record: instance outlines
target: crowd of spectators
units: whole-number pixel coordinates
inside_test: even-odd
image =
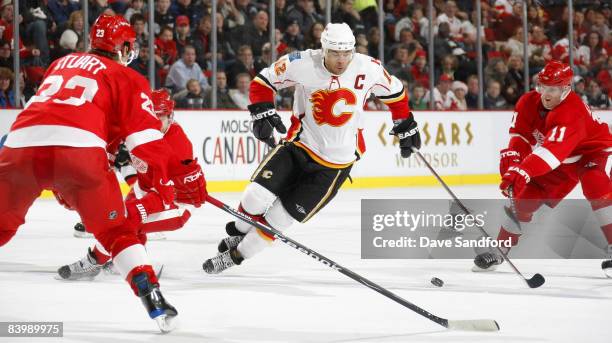
[[[570,48],[574,53],[575,72],[574,87],[584,100],[597,109],[612,108],[612,11],[610,1],[574,0],[573,41],[568,40],[569,11],[565,0],[527,0],[528,42],[523,39],[523,1],[501,0],[481,0],[484,85],[479,85],[476,62],[476,0],[434,0],[433,26],[435,40],[429,43],[429,20],[427,0],[384,0],[384,56],[380,56],[377,0],[332,0],[332,22],[345,22],[354,30],[357,42],[356,51],[384,60],[387,70],[403,81],[410,94],[410,107],[417,110],[429,108],[430,69],[434,70],[434,107],[439,110],[478,109],[478,90],[483,87],[485,109],[511,109],[525,89],[523,50],[528,49],[530,79],[552,58],[568,62]],[[155,0],[154,35],[149,34],[146,0],[89,0],[88,18],[84,18],[79,0],[25,0],[19,2],[20,44],[16,50],[13,46],[13,4],[11,0],[0,0],[0,108],[21,107],[36,90],[46,69],[53,60],[72,52],[84,50],[83,27],[91,24],[102,13],[122,14],[134,28],[140,48],[138,58],[129,66],[147,77],[149,54],[155,54],[155,87],[168,87],[180,108],[211,108],[212,57],[211,32],[217,30],[217,108],[246,108],[248,102],[249,82],[263,68],[271,64],[273,50],[279,56],[297,50],[320,48],[320,37],[324,28],[325,0],[275,0],[276,45],[269,43],[269,0],[218,0],[218,13],[211,13],[211,0]],[[291,90],[277,93],[277,103],[280,108],[291,108]],[[15,99],[11,85],[17,74],[23,82],[21,99]],[[19,52],[21,63],[18,73],[13,70],[12,55]],[[429,65],[427,53],[429,44],[434,44],[434,66]],[[366,106],[371,109],[383,109],[385,105],[373,98]],[[148,48],[148,43],[152,38],[155,48],[152,53]],[[217,27],[212,26],[212,15],[216,17]]]

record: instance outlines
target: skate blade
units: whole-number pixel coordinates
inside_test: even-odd
[[[608,277],[606,278],[612,278],[612,268],[608,268],[603,270],[605,275]]]
[[[165,234],[161,232],[153,232],[155,233],[151,233],[147,234],[147,239],[150,240],[156,241],[159,240],[166,240],[167,238]]]
[[[485,272],[491,272],[496,270],[497,269],[497,265],[493,265],[490,267],[486,269],[481,268],[475,265],[474,264],[471,270],[473,271],[471,272],[478,272],[476,273]]]
[[[177,323],[176,316],[169,316],[165,314],[160,315],[154,318],[159,328],[162,333],[168,333],[172,331],[177,328]]]
[[[74,230],[76,231],[73,232],[73,236],[77,238],[93,238],[94,236],[93,234],[86,232],[82,232]]]
[[[56,274],[55,276],[54,274],[54,279],[61,281],[72,282],[79,282],[83,281],[87,282],[92,281],[97,277],[86,277],[75,279],[70,279],[72,278],[65,279],[61,277],[62,276]]]

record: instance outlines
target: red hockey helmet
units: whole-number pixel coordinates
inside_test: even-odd
[[[119,15],[110,16],[112,15],[101,14],[91,28],[90,35],[90,44],[91,48],[107,52],[113,54],[117,54],[119,58],[119,62],[125,65],[129,64],[137,55],[137,50],[135,46],[136,35],[127,20],[123,17]],[[126,56],[123,56],[124,46],[128,46],[128,52]]]
[[[544,68],[538,73],[538,83],[544,86],[570,86],[573,75],[571,67],[567,64],[554,60],[552,60],[546,64]]]
[[[174,109],[175,103],[171,98],[169,92],[165,89],[160,89],[152,91],[152,99],[154,111],[158,117],[163,116],[167,116],[172,117]]]

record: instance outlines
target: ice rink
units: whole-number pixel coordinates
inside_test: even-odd
[[[57,268],[81,258],[92,241],[72,237],[72,228],[78,218],[75,212],[68,212],[52,200],[38,200],[29,212],[26,223],[11,242],[0,250],[0,321],[64,321],[64,338],[9,339],[0,337],[0,342],[348,342],[610,342],[612,338],[612,280],[604,278],[599,260],[515,260],[516,265],[528,276],[540,271],[546,278],[546,284],[538,289],[528,289],[504,264],[496,273],[478,274],[470,272],[472,260],[360,260],[360,198],[449,198],[441,187],[416,189],[343,190],[332,203],[307,224],[294,226],[287,235],[435,314],[450,319],[496,319],[502,329],[495,333],[449,331],[342,275],[281,244],[277,244],[257,257],[216,276],[206,275],[201,266],[203,261],[216,253],[216,245],[224,235],[224,224],[232,218],[209,204],[196,211],[184,229],[167,234],[167,240],[149,242],[148,249],[156,264],[165,266],[160,282],[165,296],[179,310],[180,328],[167,335],[160,334],[155,323],[148,318],[139,300],[119,276],[101,275],[93,282],[66,282],[53,279]],[[499,197],[494,186],[453,187],[460,198]],[[223,193],[216,197],[232,205],[237,205],[239,194]],[[445,281],[444,287],[436,288],[428,282],[434,275]]]

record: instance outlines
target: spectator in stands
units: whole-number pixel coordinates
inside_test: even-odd
[[[194,79],[199,82],[202,89],[206,89],[208,86],[207,80],[200,67],[195,61],[196,57],[195,48],[188,44],[184,49],[181,59],[174,63],[171,67],[165,82],[165,86],[170,89],[175,93],[185,89],[187,81],[191,79]]]
[[[415,110],[428,110],[428,98],[425,98],[426,91],[424,87],[418,83],[413,86],[412,93],[409,98],[409,105],[410,109]]]
[[[466,96],[466,103],[469,109],[473,110],[474,109],[478,109],[478,102],[479,88],[478,75],[471,75],[467,78],[467,82],[468,90]]]
[[[529,44],[529,60],[530,68],[533,68],[537,70],[541,69],[545,64],[548,61],[552,58],[551,52],[552,50],[552,46],[547,36],[545,35],[544,30],[541,26],[533,26],[532,31],[531,38]]]
[[[517,27],[514,33],[504,44],[504,52],[508,55],[518,55],[522,56],[525,46],[523,42],[523,27]]]
[[[597,82],[593,81],[589,83],[587,97],[589,105],[594,109],[607,109],[611,107],[612,103],[609,98],[607,94],[603,93],[600,86]]]
[[[601,37],[607,37],[611,32],[610,28],[607,23],[607,19],[601,11],[596,11],[595,14],[593,26],[591,28],[592,31],[595,31],[600,34]]]
[[[236,6],[237,10],[241,13],[241,15],[244,19],[245,24],[251,21],[257,13],[258,11],[257,6],[256,6],[249,0],[233,0],[236,1]]]
[[[229,93],[232,100],[240,109],[246,110],[248,105],[250,104],[249,95],[250,82],[252,78],[249,74],[241,73],[236,76],[236,89],[230,89]]]
[[[47,66],[50,62],[50,51],[47,33],[55,33],[57,27],[52,18],[51,14],[42,0],[33,0],[29,1],[19,1],[19,11],[21,14],[21,27],[26,29],[23,36],[28,45],[39,51],[38,61],[35,65],[40,65]]]
[[[434,41],[435,60],[436,65],[439,65],[443,56],[451,55],[453,50],[457,47],[455,42],[452,42],[450,36],[450,28],[448,22],[444,22],[438,25],[438,32],[437,36]]]
[[[451,84],[453,80],[446,74],[441,74],[437,85],[434,89],[434,108],[437,110],[457,110],[457,100],[454,93],[451,89]],[[429,99],[429,92],[424,96]]]
[[[62,34],[59,41],[59,45],[62,50],[58,52],[58,56],[54,56],[58,58],[72,52],[77,51],[77,46],[78,42],[83,40],[84,19],[82,11],[75,11],[71,13],[69,18],[67,22],[68,27]]]
[[[345,23],[351,27],[351,29],[355,30],[359,29],[360,30],[364,29],[364,26],[361,22],[361,18],[358,12],[354,8],[354,0],[339,0],[336,4],[336,8],[333,12],[331,18],[333,23]]]
[[[517,27],[520,27],[522,24],[522,2],[516,1],[512,6],[512,13],[509,14],[504,11],[498,15],[496,20],[493,25],[495,36],[495,41],[507,41],[515,32]]]
[[[606,62],[607,58],[607,51],[603,47],[603,43],[601,35],[597,31],[592,31],[583,39],[583,45],[587,46],[589,50],[589,68],[595,76]]]
[[[253,52],[250,46],[244,45],[238,49],[238,53],[237,58],[233,65],[227,70],[228,74],[229,82],[229,88],[236,88],[237,76],[242,73],[245,73],[251,76],[251,79],[257,75],[257,71],[255,67],[254,62]]]
[[[148,41],[148,32],[146,29],[146,24],[145,19],[143,15],[138,13],[134,13],[131,18],[130,23],[133,29],[136,34],[136,43],[140,46],[142,46],[144,42]]]
[[[468,109],[466,99],[465,97],[468,89],[466,84],[460,81],[453,81],[451,88],[457,100],[456,107],[457,110],[459,110],[463,111]]]
[[[187,23],[195,25],[195,23],[198,23],[203,14],[207,12],[204,7],[203,2],[199,1],[185,0],[177,0],[171,5],[170,10],[178,20],[178,17],[182,16],[186,16],[188,19]]]
[[[275,3],[275,20],[276,26],[282,29],[286,28],[288,21],[287,14],[288,10],[287,1],[285,0],[276,0]]]
[[[264,11],[259,11],[253,19],[252,23],[249,23],[236,30],[233,38],[234,50],[238,50],[239,47],[243,45],[250,45],[255,56],[260,56],[262,46],[269,40],[268,31],[268,14]]]
[[[379,50],[380,32],[378,28],[379,27],[371,27],[367,32],[367,38],[369,43],[368,48],[368,55],[374,58],[380,59],[379,53]]]
[[[305,37],[305,49],[321,49],[321,43],[320,41],[321,35],[324,30],[324,26],[321,22],[317,22],[312,25],[310,29],[307,33]],[[367,38],[366,41],[367,43]]]
[[[606,63],[599,72],[596,77],[597,82],[599,82],[602,87],[607,93],[610,98],[612,98],[612,56],[608,56],[607,62]]]
[[[8,69],[12,70],[13,66],[13,60],[10,43],[8,41],[0,40],[0,67],[8,68]]]
[[[0,68],[0,108],[4,109],[9,108],[15,108],[15,101],[12,84],[14,77],[14,73],[10,69],[6,68]]]
[[[415,59],[413,64],[411,68],[411,72],[412,80],[416,83],[426,88],[429,88],[429,69],[427,65],[427,58],[425,50],[418,50],[415,54]]]
[[[579,76],[574,76],[573,79],[574,92],[578,94],[583,101],[588,104],[589,101],[587,96],[586,83],[583,77]]]
[[[457,16],[458,9],[455,1],[450,0],[445,2],[443,10],[444,12],[437,17],[437,22],[438,26],[442,23],[447,23],[449,26],[449,38],[460,41],[462,38],[462,34],[461,30],[462,26],[462,20],[459,18]]]
[[[259,73],[262,69],[267,67],[271,65],[274,61],[272,61],[272,53],[271,44],[268,42],[263,45],[262,50],[262,54],[261,56],[256,58],[254,64],[254,66],[256,73]]]
[[[89,15],[88,22],[90,26],[94,23],[97,18],[103,13],[107,14],[112,15],[114,14],[113,10],[109,7],[108,0],[88,0],[89,4]]]
[[[204,95],[201,87],[199,81],[194,79],[190,79],[187,83],[186,89],[181,92],[176,96],[177,106],[178,108],[191,109],[200,109],[204,108]]]
[[[242,13],[238,9],[235,4],[235,0],[219,0],[217,5],[218,7],[218,12],[222,15],[225,20],[227,24],[227,28],[231,30],[237,27],[245,25],[245,18]]]
[[[123,15],[126,20],[130,21],[132,15],[136,13],[141,14],[143,15],[144,1],[145,0],[131,0],[129,8],[127,9]]]
[[[355,10],[357,10],[362,20],[362,22],[365,26],[365,30],[367,31],[371,28],[377,26],[378,11],[377,0],[359,0],[354,5]]]
[[[503,84],[504,85],[503,94],[508,104],[513,105],[517,102],[520,97],[524,92],[524,87],[525,83],[522,57],[515,55],[509,56],[507,68],[508,71],[505,77]]]
[[[176,43],[173,39],[173,29],[167,26],[162,27],[158,37],[155,41],[156,53],[161,57],[164,66],[168,66],[168,67],[176,62],[178,55],[178,51],[176,45]]]
[[[530,27],[537,26],[543,26],[544,22],[542,17],[542,13],[541,9],[536,5],[538,4],[533,4],[529,6],[528,7],[528,16],[527,14],[529,28]]]
[[[175,34],[175,40],[177,48],[179,55],[182,55],[184,48],[189,45],[193,46],[194,42],[191,34],[190,27],[190,23],[189,16],[181,15],[176,17]]]
[[[504,82],[508,69],[505,62],[504,62],[503,58],[492,58],[489,62],[484,71],[486,83],[490,80],[495,80],[501,84]]]
[[[304,50],[304,37],[300,31],[300,27],[297,20],[292,20],[287,27],[283,36],[283,42],[290,48],[297,50]]]
[[[505,99],[501,94],[501,84],[496,79],[492,79],[488,81],[487,89],[484,96],[484,108],[490,110],[501,110],[509,108]]]
[[[324,22],[324,18],[316,12],[313,0],[297,0],[296,4],[288,10],[287,17],[289,21],[293,20],[297,20],[300,27],[300,32],[308,32],[311,26],[316,22]]]
[[[397,77],[402,80],[410,81],[412,80],[411,69],[411,64],[414,57],[414,52],[412,55],[412,59],[408,47],[403,45],[400,45],[395,49],[394,54],[394,58],[386,64],[387,71],[391,74]]]
[[[133,69],[148,79],[149,71],[149,53],[148,42],[144,42],[144,45],[139,47],[139,54],[137,58],[129,64],[129,67]],[[161,87],[161,80],[159,71],[164,68],[163,61],[159,55],[154,55],[156,75],[155,76],[154,88],[157,89]]]
[[[443,56],[441,60],[441,64],[440,68],[435,70],[436,78],[438,81],[442,75],[447,75],[450,80],[456,80],[455,75],[457,68],[457,62],[458,64],[457,58],[452,54],[448,54],[450,55]]]
[[[221,109],[239,109],[230,96],[229,92],[229,88],[227,86],[227,78],[226,74],[222,69],[217,72],[217,106],[214,108]],[[212,108],[212,88],[209,88],[204,91],[204,108]]]
[[[67,0],[48,0],[47,7],[51,14],[53,21],[59,26],[67,22],[69,18],[71,13],[80,9],[80,2],[78,2]]]
[[[156,0],[155,3],[154,21],[155,23],[155,32],[157,35],[160,31],[161,27],[166,26],[173,28],[175,23],[175,18],[174,14],[170,11],[171,1],[169,0]]]

